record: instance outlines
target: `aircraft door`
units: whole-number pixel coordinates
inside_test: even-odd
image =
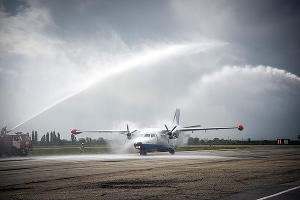
[[[160,144],[168,144],[168,136],[160,134],[160,137],[157,137],[157,143]]]

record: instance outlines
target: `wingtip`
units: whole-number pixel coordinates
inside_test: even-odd
[[[71,129],[71,133],[75,135],[82,133],[81,131],[77,129],[73,129],[72,131]]]
[[[239,126],[237,127],[239,131],[242,131],[244,128],[244,126],[240,124],[241,125],[237,125]]]

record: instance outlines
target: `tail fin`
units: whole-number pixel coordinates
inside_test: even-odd
[[[177,122],[176,123],[176,125],[179,125],[180,113],[180,109],[177,108],[175,112],[175,114],[173,118],[173,123]]]

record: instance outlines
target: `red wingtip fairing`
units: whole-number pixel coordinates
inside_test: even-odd
[[[239,125],[238,128],[238,130],[242,131],[244,129],[243,125]]]
[[[70,132],[75,135],[78,134],[82,133],[81,132],[80,133],[78,129],[74,129]]]

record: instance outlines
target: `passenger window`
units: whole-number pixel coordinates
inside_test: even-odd
[[[151,134],[151,137],[156,137],[156,135],[155,134]]]
[[[14,137],[14,141],[19,141],[19,137]]]
[[[150,137],[150,134],[145,134],[144,138],[145,137]]]

